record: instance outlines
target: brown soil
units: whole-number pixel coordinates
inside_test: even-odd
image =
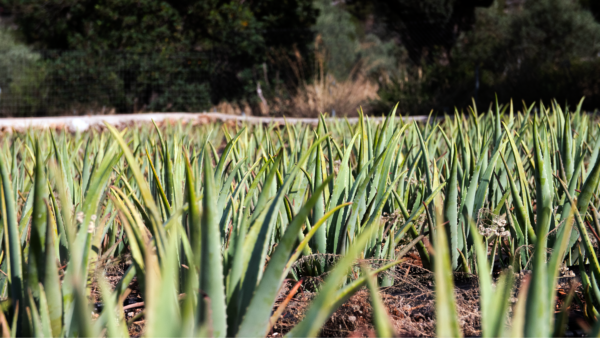
[[[395,282],[392,287],[382,288],[380,293],[398,337],[435,337],[435,298],[433,273],[422,268],[417,255],[408,254],[408,260],[393,271]],[[375,337],[375,332],[372,323],[372,309],[368,290],[364,287],[354,295],[333,314],[323,327],[320,336],[329,337]],[[481,336],[481,327],[479,307],[479,291],[477,277],[466,273],[455,273],[455,295],[461,328],[464,336]],[[280,317],[267,337],[280,338],[301,321],[316,293],[314,288],[324,280],[324,276],[305,278],[305,283],[291,299]],[[577,277],[565,277],[559,279],[556,310],[558,315],[571,288],[575,288],[575,297],[569,308],[568,328],[565,334],[569,336],[582,336],[589,328],[584,315],[585,300]],[[145,323],[143,315],[142,297],[135,278],[129,286],[130,291],[124,301],[124,306],[133,308],[125,309],[124,314],[130,336],[137,337],[143,335]],[[122,260],[115,262],[110,262],[103,267],[106,272],[106,279],[114,289],[128,266],[128,261]],[[294,280],[286,280],[274,305],[274,311],[280,306],[296,283]],[[101,298],[95,279],[91,285],[92,302],[101,306]],[[516,302],[521,279],[527,274],[521,273],[518,277],[512,303]]]
[[[130,284],[129,282],[128,288],[123,299],[124,314],[124,318],[128,325],[129,337],[140,337],[143,333],[145,323],[143,315],[143,297],[135,276]],[[117,260],[106,262],[98,271],[104,271],[104,278],[113,290],[117,285],[130,265],[129,257],[125,256]],[[97,278],[93,278],[90,285],[91,293],[91,303],[94,304],[93,319],[98,318],[103,306],[101,294],[97,280]]]
[[[381,295],[398,337],[435,337],[435,299],[433,275],[428,271],[416,265],[408,263],[400,266],[395,270],[395,286],[381,289]],[[372,321],[372,311],[368,289],[364,288],[353,296],[334,313],[322,328],[321,337],[376,337]],[[460,324],[464,336],[481,336],[481,329],[478,280],[476,276],[464,273],[455,273],[455,297]],[[556,316],[558,315],[571,288],[575,288],[575,298],[568,309],[569,313],[566,336],[583,336],[589,327],[585,320],[583,309],[585,305],[581,285],[576,278],[560,278],[557,292]],[[302,320],[303,316],[315,294],[311,292],[305,291],[297,294],[292,299],[268,336],[280,338]],[[526,274],[519,274],[513,295],[517,295],[521,281]],[[283,294],[276,303],[274,309],[278,307],[287,294]],[[292,286],[291,281],[286,288],[286,293]],[[511,304],[515,303],[518,298],[512,297]]]
[[[430,272],[416,265],[408,263],[397,267],[394,286],[381,289],[381,296],[399,336],[418,337],[435,336],[435,312],[433,276]],[[332,315],[323,328],[321,336],[334,337],[354,337],[373,336],[372,313],[368,290],[362,289],[355,294]],[[465,336],[473,336],[480,335],[480,323],[478,289],[475,277],[457,273],[455,292],[459,317]],[[268,337],[280,337],[284,335],[300,321],[310,302],[314,297],[314,293],[306,291],[295,296],[275,325]],[[280,306],[277,302],[275,307]]]

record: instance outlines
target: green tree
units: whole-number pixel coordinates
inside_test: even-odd
[[[481,7],[489,7],[494,0],[380,0],[373,1],[358,0],[349,0],[362,15],[368,13],[374,15],[376,21],[380,21],[383,28],[378,30],[383,39],[393,38],[401,43],[407,51],[409,56],[414,62],[419,63],[424,59],[429,63],[435,62],[436,50],[441,49],[449,54],[463,32],[471,30],[476,20],[475,9]]]
[[[562,102],[568,101],[574,104],[583,94],[592,95],[586,103],[590,109],[597,99],[586,87],[594,73],[590,68],[599,67],[598,54],[600,50],[600,24],[594,20],[592,13],[576,2],[568,0],[540,0],[525,2],[522,8],[514,8],[498,6],[489,10],[481,10],[474,30],[464,38],[464,43],[456,54],[459,62],[481,67],[482,97],[487,102],[492,101],[496,91],[504,100],[512,98],[529,102],[541,99],[548,101],[555,97]]]
[[[591,11],[597,21],[600,22],[600,2],[593,0],[580,0],[581,5]]]
[[[452,111],[454,107],[464,107],[470,103],[472,97],[477,97],[480,104],[486,105],[494,100],[496,94],[503,101],[512,99],[516,102],[523,100],[527,102],[542,100],[548,103],[551,99],[575,104],[583,95],[587,96],[583,108],[592,109],[600,105],[599,75],[600,71],[600,26],[590,10],[575,0],[535,0],[516,4],[497,0],[488,8],[480,8],[475,11],[475,20],[470,30],[460,33],[451,49],[433,48],[428,50],[429,62],[409,63],[404,73],[395,77],[391,82],[382,84],[381,98],[389,104],[400,100],[401,108],[412,113],[426,113],[433,107],[438,110]],[[407,54],[410,54],[410,46],[406,46]]]
[[[246,77],[247,70],[265,62],[270,51],[307,54],[314,37],[311,27],[315,22],[318,13],[310,0],[223,1],[219,0],[171,0],[163,1],[141,0],[1,0],[2,4],[10,9],[23,40],[38,49],[61,50],[78,50],[99,54],[118,51],[141,53],[159,54],[162,61],[175,62],[171,55],[200,52],[209,57],[210,64],[201,81],[208,82],[212,102],[216,103],[223,99],[233,100],[244,98],[244,88],[253,87],[249,82],[256,82],[256,79]],[[136,72],[136,67],[132,67],[132,72]],[[146,100],[153,95],[147,94]]]
[[[523,10],[515,15],[510,25],[510,37],[506,42],[512,54],[527,60],[531,60],[535,62],[561,62],[573,58],[584,58],[595,57],[600,50],[600,26],[589,11],[582,9],[578,3],[567,0],[540,0],[536,1],[526,1]]]
[[[2,115],[11,115],[17,110],[24,112],[33,112],[39,105],[39,101],[30,94],[36,91],[43,78],[43,74],[37,66],[40,55],[34,52],[27,46],[17,41],[14,36],[14,32],[4,29],[0,29],[0,109]],[[13,99],[15,93],[19,94],[19,100]]]
[[[360,47],[359,38],[356,25],[352,21],[352,15],[341,7],[331,3],[329,0],[316,0],[315,5],[319,10],[320,14],[315,24],[314,28],[318,35],[318,39],[322,42],[324,48],[327,61],[327,68],[338,79],[344,79],[347,77],[358,60],[358,56]]]

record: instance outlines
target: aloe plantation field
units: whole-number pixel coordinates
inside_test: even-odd
[[[580,111],[579,107],[514,104],[509,102],[482,111],[474,106],[463,113],[416,122],[400,119],[394,109],[380,122],[359,114],[358,123],[321,117],[319,125],[291,124],[252,125],[212,123],[146,124],[117,129],[110,125],[83,133],[39,129],[3,134],[0,143],[0,300],[0,323],[2,336],[157,336],[271,337],[360,336],[531,336],[600,335],[600,289],[599,236],[600,127],[597,117]]]

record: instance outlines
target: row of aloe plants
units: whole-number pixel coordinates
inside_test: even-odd
[[[506,336],[518,337],[527,336],[543,337],[552,336],[564,336],[574,289],[566,300],[559,315],[555,317],[557,279],[560,269],[578,265],[585,298],[586,315],[592,328],[590,336],[600,335],[600,323],[598,319],[598,280],[600,267],[590,235],[600,233],[598,218],[598,183],[600,179],[600,141],[599,124],[580,112],[581,101],[573,114],[555,104],[547,108],[541,105],[539,114],[532,114],[533,105],[525,109],[525,114],[513,118],[513,104],[497,108],[488,117],[483,138],[475,110],[471,111],[474,124],[473,138],[481,141],[483,151],[492,155],[480,157],[470,178],[460,183],[460,161],[458,165],[459,179],[455,178],[455,162],[460,151],[464,161],[469,155],[468,138],[459,137],[454,143],[444,136],[450,150],[454,144],[453,160],[448,165],[450,189],[461,191],[459,215],[441,205],[435,207],[438,214],[437,241],[436,252],[443,257],[435,260],[437,333],[443,336],[461,336],[455,302],[451,292],[453,283],[450,272],[458,260],[452,249],[459,253],[464,271],[476,269],[479,280],[482,335],[487,337]],[[515,272],[523,269],[531,270],[531,276],[522,282],[518,292],[518,302],[510,309],[509,302],[514,292]],[[505,271],[494,285],[491,275],[495,264]],[[453,229],[456,224],[463,233],[464,245],[456,243]],[[491,220],[481,211],[484,206],[491,212]],[[505,325],[510,316],[511,326]],[[502,115],[508,111],[509,119]]]
[[[135,278],[145,298],[146,336],[266,336],[273,324],[272,309],[284,279],[328,274],[302,321],[289,332],[289,336],[316,336],[328,317],[364,284],[372,291],[375,330],[382,336],[394,335],[394,329],[377,294],[378,287],[393,284],[393,274],[374,275],[395,267],[409,250],[417,250],[424,268],[435,271],[437,295],[438,335],[461,335],[452,294],[452,271],[477,273],[481,290],[482,331],[487,337],[511,334],[515,336],[561,334],[564,320],[554,320],[554,293],[559,268],[580,265],[589,322],[595,322],[600,303],[600,268],[591,235],[600,233],[598,192],[600,131],[592,116],[554,104],[549,107],[531,105],[518,109],[497,103],[483,114],[474,107],[467,112],[418,124],[396,118],[395,110],[379,123],[361,115],[358,124],[322,118],[318,125],[225,126],[220,124],[147,126],[118,130],[108,125],[105,131],[76,134],[41,131],[4,135],[0,156],[2,236],[0,289],[2,334],[38,336],[123,336],[128,334],[122,306],[129,283]],[[532,270],[531,286],[520,291],[523,296],[514,310],[510,329],[505,326],[515,271]],[[131,263],[116,286],[110,287],[103,276],[106,264],[125,256]],[[89,298],[92,282],[100,287],[104,309],[98,319],[91,320]],[[493,288],[491,274],[495,267],[507,270]],[[380,264],[360,267],[355,264],[358,258]],[[327,255],[342,257],[333,265]]]

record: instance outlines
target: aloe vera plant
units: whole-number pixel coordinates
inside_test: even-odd
[[[512,317],[513,326],[510,330],[512,336],[547,336],[564,332],[564,322],[554,324],[556,278],[562,265],[572,265],[573,259],[577,259],[582,265],[584,259],[590,262],[592,277],[598,271],[596,255],[580,212],[586,213],[589,207],[595,208],[590,193],[598,190],[597,159],[593,158],[585,168],[583,164],[585,155],[584,144],[588,142],[584,131],[587,126],[578,123],[577,132],[578,138],[574,141],[571,131],[571,120],[588,119],[577,110],[573,115],[562,111],[558,105],[553,105],[552,109],[542,108],[542,118],[527,119],[531,108],[527,108],[527,115],[520,122],[513,119],[503,124],[511,145],[510,150],[502,150],[502,135],[498,137],[483,177],[479,185],[474,209],[464,215],[463,224],[467,224],[465,248],[468,258],[470,252],[475,253],[476,259],[469,268],[477,268],[480,286],[482,325],[482,336],[503,336],[509,334],[509,328],[505,326],[513,284],[513,269],[532,269],[532,277],[527,287],[523,287],[517,307],[522,310],[515,310]],[[506,269],[494,287],[490,275],[492,265],[497,262]],[[582,271],[583,279],[591,285],[586,290],[593,307],[593,281]],[[575,258],[574,244],[579,236],[586,255],[580,254]],[[486,219],[484,214],[474,212],[487,204],[492,213],[493,220]],[[493,168],[499,150],[505,168]],[[533,253],[522,249],[529,243],[534,243]],[[582,187],[576,201],[573,196],[578,184]],[[490,185],[486,180],[491,180],[495,175],[497,186]],[[504,258],[496,252],[499,247],[508,257]],[[499,128],[500,122],[490,123],[491,128]],[[578,151],[571,150],[574,143],[580,145]],[[527,179],[527,172],[532,172],[533,182]],[[508,179],[503,185],[501,177],[504,173]],[[467,191],[465,205],[471,202]],[[469,259],[465,257],[462,264],[469,265]],[[522,157],[528,158],[529,162],[523,165]],[[553,249],[551,254],[545,249],[550,245]],[[597,320],[591,311],[590,321]],[[445,299],[446,309],[452,301]],[[506,219],[497,218],[503,212]],[[439,250],[440,243],[436,244],[436,254]],[[509,128],[507,123],[513,124],[513,129]],[[534,255],[529,264],[529,255]],[[575,223],[578,231],[573,231]],[[500,114],[496,111],[494,119]]]
[[[134,278],[143,297],[146,336],[265,336],[272,327],[272,311],[284,280],[328,274],[302,320],[287,334],[291,336],[317,336],[330,315],[361,287],[369,287],[374,311],[373,324],[378,336],[394,335],[394,326],[378,294],[379,288],[394,285],[393,273],[377,275],[400,264],[404,255],[414,248],[424,268],[434,270],[438,336],[462,335],[453,296],[452,271],[465,271],[479,275],[483,336],[546,336],[564,331],[563,320],[554,320],[556,278],[561,267],[590,266],[578,272],[585,283],[586,315],[593,328],[600,308],[600,266],[591,236],[600,229],[598,192],[600,177],[600,126],[578,106],[573,112],[557,104],[524,106],[519,113],[513,104],[496,104],[481,115],[475,106],[467,114],[415,124],[396,117],[395,109],[379,123],[359,112],[358,124],[322,117],[317,125],[258,125],[230,126],[214,123],[203,125],[145,125],[119,130],[107,124],[106,130],[77,134],[49,130],[7,134],[0,145],[0,214],[1,218],[0,285],[2,331],[14,335],[47,336],[122,336],[128,333],[122,303]],[[531,279],[506,327],[515,272],[532,269]],[[105,268],[125,256],[130,264],[115,285],[106,284]],[[104,309],[95,320],[89,316],[91,301],[102,301]],[[380,262],[377,267],[360,267],[356,259]],[[494,287],[491,273],[504,270]],[[94,285],[101,293],[91,298]]]

